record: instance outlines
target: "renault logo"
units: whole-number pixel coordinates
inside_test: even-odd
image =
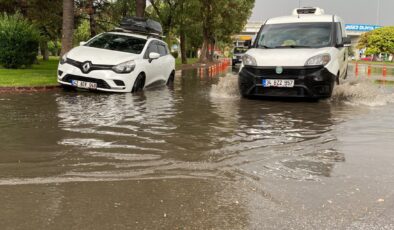
[[[276,69],[276,73],[278,74],[282,74],[283,72],[283,67],[279,66],[277,66]]]
[[[91,67],[91,63],[89,62],[85,62],[82,66],[82,70],[84,73],[88,73]]]

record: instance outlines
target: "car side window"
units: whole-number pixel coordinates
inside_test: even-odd
[[[162,56],[166,56],[168,53],[165,45],[161,43],[158,43],[159,54]]]
[[[336,43],[338,44],[342,44],[343,42],[343,38],[341,25],[340,23],[336,23],[336,36],[337,34]]]
[[[145,60],[146,59],[149,59],[149,54],[152,52],[159,53],[158,46],[157,48],[157,43],[155,41],[151,41],[144,55]]]

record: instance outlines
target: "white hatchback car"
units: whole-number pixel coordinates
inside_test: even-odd
[[[174,80],[175,72],[175,59],[170,53],[166,43],[154,36],[125,32],[107,32],[98,35],[80,46],[73,49],[62,57],[58,67],[58,82],[63,86],[111,92],[137,92],[153,84],[169,84]]]

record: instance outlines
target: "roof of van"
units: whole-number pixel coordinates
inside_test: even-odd
[[[309,15],[299,14],[301,15],[296,15],[279,17],[268,19],[265,24],[277,24],[294,23],[313,22],[332,22],[333,20],[333,15]],[[336,22],[340,22],[341,20],[338,16],[334,16],[334,21]]]

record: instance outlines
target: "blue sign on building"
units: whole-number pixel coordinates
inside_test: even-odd
[[[371,31],[376,29],[381,28],[381,26],[373,25],[368,25],[352,24],[346,24],[345,27],[346,30],[349,31],[353,31],[366,32]]]

